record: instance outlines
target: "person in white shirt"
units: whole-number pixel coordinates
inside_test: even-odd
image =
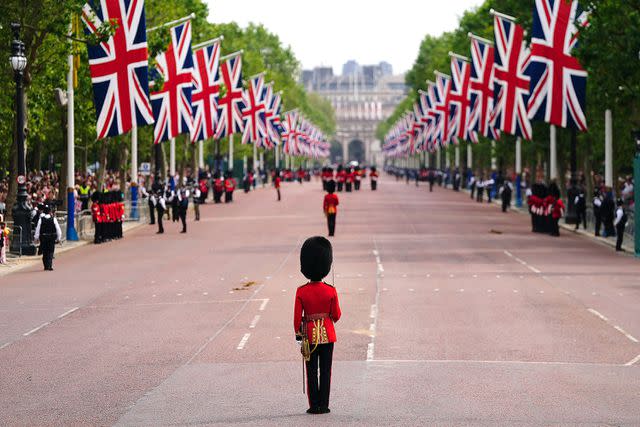
[[[198,185],[198,183],[194,183],[193,188],[193,202],[195,217],[195,221],[199,221],[200,219],[200,211],[199,206],[202,201],[202,193]]]
[[[45,205],[43,208],[43,214],[39,219],[36,228],[34,237],[36,242],[40,240],[40,246],[43,257],[44,270],[53,271],[52,265],[55,247],[55,244],[61,240],[62,236],[61,230],[57,220],[54,216],[51,215],[49,206]]]

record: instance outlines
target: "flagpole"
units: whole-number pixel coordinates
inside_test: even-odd
[[[467,143],[467,168],[472,171],[473,171],[472,151],[472,147],[471,143]]]
[[[228,164],[228,169],[229,171],[233,171],[233,157],[234,139],[234,135],[232,132],[229,136],[229,143]],[[233,126],[233,124],[230,125]]]
[[[204,142],[205,141],[202,140],[198,141],[198,166],[200,169],[204,169],[204,155],[203,151],[204,147]]]
[[[515,17],[498,12],[493,9],[490,9],[489,13],[494,16],[496,16],[509,20],[513,22],[515,22],[518,20]]]
[[[455,167],[458,168],[460,167],[460,149],[459,145],[456,145],[455,148]]]
[[[243,50],[242,49],[240,50],[235,52],[221,57],[219,60],[220,61],[224,61],[232,58],[243,54]]]
[[[220,42],[224,40],[224,36],[222,35],[218,37],[204,42],[203,42],[196,45],[192,46],[192,50],[196,50],[202,48],[210,46],[218,42]]]
[[[256,171],[257,168],[256,167],[258,154],[257,149],[257,144],[255,141],[253,144],[253,155],[252,166],[252,170]]]
[[[550,178],[549,176],[550,181],[554,181],[558,178],[557,173],[557,138],[556,129],[555,125],[550,125]]]
[[[149,33],[165,27],[175,26],[195,18],[196,17],[195,13],[188,14],[190,15],[178,19],[173,21],[172,21],[147,29],[146,32]]]
[[[275,148],[275,168],[278,169],[279,169],[280,165],[280,145],[276,145]]]
[[[69,68],[67,78],[67,187],[67,228],[66,237],[68,241],[78,241],[78,236],[75,227],[75,178],[74,137],[75,132],[74,119],[74,59],[72,50],[68,56],[68,64]]]
[[[138,172],[138,130],[135,122],[131,130],[131,180],[130,184],[131,194],[131,207],[130,216],[134,219],[138,219],[138,211],[137,207],[138,199],[138,182],[137,178]]]
[[[176,170],[176,166],[175,145],[175,138],[171,138],[170,141],[170,175],[172,178],[175,176]]]
[[[494,44],[494,42],[492,41],[476,35],[470,32],[468,34],[468,38],[475,39],[491,46],[495,45]]]
[[[491,168],[492,172],[496,170],[497,168],[497,160],[495,152],[496,150],[496,142],[497,141],[493,140],[491,142]]]
[[[605,112],[605,186],[609,187],[613,187],[612,149],[612,112],[609,108]],[[636,182],[635,185],[639,185]]]
[[[516,157],[515,161],[516,183],[515,181],[516,189],[516,207],[522,207],[522,200],[521,181],[522,167],[521,148],[522,142],[521,137],[516,137]]]

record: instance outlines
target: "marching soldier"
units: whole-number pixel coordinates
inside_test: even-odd
[[[339,165],[337,169],[336,176],[337,186],[337,190],[338,192],[342,192],[346,181],[346,172],[342,166],[343,165]]]
[[[61,240],[62,236],[60,227],[56,218],[51,215],[50,211],[50,207],[46,205],[43,209],[44,215],[41,216],[37,224],[34,237],[36,241],[40,241],[40,246],[42,250],[44,270],[53,271],[52,265],[54,256],[55,244]]]
[[[91,209],[92,218],[94,222],[94,244],[98,244],[102,243],[103,239],[103,225],[104,219],[101,207],[101,193],[97,192],[94,192],[91,197],[92,200]]]
[[[356,166],[354,172],[354,191],[359,191],[360,189],[362,174],[359,166]]]
[[[281,202],[281,194],[280,190],[281,182],[280,173],[278,169],[277,168],[274,172],[274,186],[277,192],[277,200]]]
[[[235,179],[234,179],[231,171],[228,171],[224,182],[225,199],[225,203],[229,203],[233,201],[233,193],[235,189],[236,185],[236,183]]]
[[[377,182],[379,175],[377,171],[375,166],[371,166],[370,177],[371,190],[376,192],[377,186]]]
[[[335,190],[335,182],[332,180],[328,181],[326,185],[328,194],[325,195],[323,205],[323,209],[325,214],[327,218],[328,230],[328,236],[334,236],[336,220],[337,210],[337,206],[339,205],[339,201],[338,196],[334,194]]]
[[[326,238],[318,236],[307,239],[302,246],[300,254],[301,272],[310,282],[299,287],[296,292],[293,323],[296,338],[301,344],[301,351],[306,363],[307,390],[309,407],[307,414],[324,414],[330,412],[329,405],[332,359],[333,350],[336,337],[334,323],[340,319],[341,313],[336,288],[321,281],[330,273],[332,262],[332,245]]]

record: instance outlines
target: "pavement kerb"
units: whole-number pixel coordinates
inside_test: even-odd
[[[583,229],[575,230],[574,226],[569,224],[559,223],[561,228],[579,235],[592,241],[615,249],[616,244],[615,240],[608,239],[603,237],[597,237],[591,233]],[[625,250],[619,255],[627,255],[634,256],[634,247],[629,242],[623,243],[622,248]],[[523,208],[519,208],[513,204],[509,209],[522,214],[530,215],[528,209]],[[501,209],[501,202],[498,198],[494,198],[491,203],[493,205]],[[471,193],[469,189],[462,189],[460,190],[468,195]],[[444,186],[442,188],[453,191],[453,190]]]
[[[42,257],[37,255],[32,256],[24,256],[16,258],[8,258],[8,264],[0,264],[0,277],[22,270],[41,262]],[[92,242],[89,240],[80,240],[75,242],[69,242],[67,241],[63,244],[56,247],[55,253],[59,254],[74,250],[86,246]],[[125,234],[147,224],[147,221],[139,221],[134,223],[125,223],[123,229],[123,234]]]

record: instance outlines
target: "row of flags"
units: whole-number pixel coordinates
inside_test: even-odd
[[[285,123],[281,123],[281,109],[282,93],[274,90],[273,83],[265,83],[264,74],[251,77],[244,88],[242,76],[242,51],[221,58],[222,37],[192,47],[192,29],[190,19],[170,27],[170,41],[167,49],[155,58],[156,67],[149,71],[144,0],[92,0],[83,7],[82,20],[85,25],[85,34],[96,35],[103,24],[108,22],[115,23],[115,33],[107,40],[87,47],[96,109],[98,139],[127,133],[134,127],[154,124],[154,143],[158,144],[182,134],[189,134],[192,142],[241,134],[243,144],[251,144],[268,149],[284,144],[286,154],[320,157],[328,155],[328,144],[324,135],[310,122],[297,112],[285,113]],[[150,94],[149,86],[162,86]]]
[[[451,52],[450,75],[435,71],[435,81],[427,81],[427,89],[420,92],[412,110],[400,117],[385,137],[383,149],[387,156],[402,156],[420,151],[433,151],[437,148],[465,141],[477,143],[480,136],[497,141],[503,133],[532,140],[532,121],[543,121],[556,126],[586,131],[585,102],[587,73],[572,54],[577,45],[579,27],[587,25],[586,13],[580,8],[577,0],[536,0],[533,12],[533,26],[529,46],[525,38],[525,31],[514,18],[494,11],[494,42],[470,34],[470,59]]]

